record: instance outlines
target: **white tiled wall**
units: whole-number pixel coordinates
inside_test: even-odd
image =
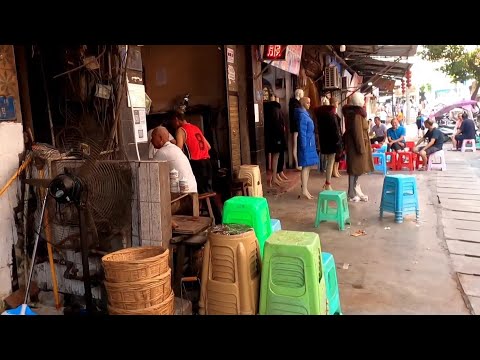
[[[16,241],[16,234],[17,232],[14,219],[13,209],[18,203],[18,183],[16,180],[9,188],[7,192],[0,197],[0,300],[11,293],[11,284],[12,246]],[[23,150],[23,127],[21,123],[5,122],[0,122],[0,187],[4,186],[8,180],[15,172],[18,168],[19,164],[19,156]]]

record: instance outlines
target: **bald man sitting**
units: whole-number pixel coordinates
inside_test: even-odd
[[[153,160],[162,161],[168,161],[170,170],[176,169],[178,171],[179,179],[180,180],[184,178],[187,180],[190,193],[197,193],[197,183],[188,159],[180,148],[169,141],[169,131],[164,127],[158,127],[153,130],[152,134],[151,143],[157,150],[153,157]]]

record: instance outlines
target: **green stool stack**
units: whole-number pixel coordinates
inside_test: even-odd
[[[259,245],[260,255],[263,256],[264,246],[265,242],[272,233],[272,228],[268,204],[265,198],[242,196],[235,196],[225,202],[223,210],[223,216],[222,220],[223,224],[240,224],[250,226],[254,229]]]
[[[310,232],[302,232],[281,230],[272,234],[266,242],[262,270],[259,311],[261,315],[326,315],[327,305],[326,287],[323,271],[320,240],[318,234]]]
[[[348,205],[346,192],[340,191],[327,190],[321,192],[318,197],[316,218],[315,223],[315,227],[318,227],[322,221],[330,221],[337,222],[340,230],[345,230],[345,223],[350,223],[350,218]],[[335,202],[337,206],[336,208],[330,208],[328,203],[332,201]]]

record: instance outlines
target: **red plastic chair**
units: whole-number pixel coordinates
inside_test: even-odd
[[[410,149],[409,150],[409,151],[413,151],[413,150],[415,146],[415,142],[411,141],[407,141],[409,142],[406,142],[406,148]]]
[[[419,154],[415,154],[415,161],[416,169],[417,171],[420,167],[420,165],[425,166],[428,164],[424,164],[423,159]],[[427,158],[427,163],[428,161],[428,156]]]
[[[405,166],[410,171],[414,171],[415,169],[415,154],[411,152],[400,152],[398,153],[397,166],[397,170],[402,170]]]
[[[396,170],[397,154],[396,152],[387,152],[385,153],[386,157],[386,162],[387,168],[392,170]]]

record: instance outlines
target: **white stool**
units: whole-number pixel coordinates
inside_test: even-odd
[[[467,150],[471,150],[472,152],[476,152],[476,139],[464,139],[462,143],[461,152],[465,152]],[[469,145],[471,146],[466,146]]]
[[[440,150],[430,155],[428,159],[428,164],[427,169],[428,171],[433,170],[439,170],[446,171],[447,169],[445,158],[444,150]]]

